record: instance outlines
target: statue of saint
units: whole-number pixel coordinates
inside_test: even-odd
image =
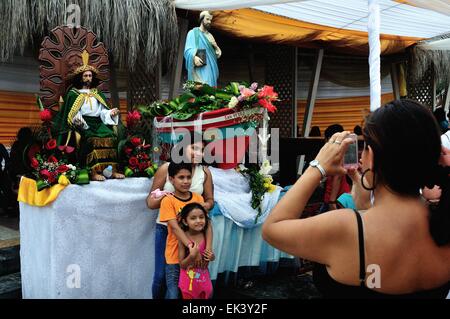
[[[211,33],[208,31],[210,30],[213,17],[209,11],[204,11],[200,13],[200,26],[193,29],[188,32],[184,53],[185,63],[188,74],[188,80],[205,83],[213,87],[217,86],[217,81],[219,74],[217,59],[221,57],[222,53]]]
[[[83,167],[88,166],[91,170],[91,180],[104,182],[105,178],[102,174],[103,170],[109,166],[112,166],[113,170],[112,178],[125,178],[123,174],[118,173],[117,155],[118,133],[118,128],[122,125],[119,117],[121,112],[116,108],[111,109],[106,102],[106,98],[102,92],[97,89],[99,82],[98,76],[99,72],[95,67],[89,65],[89,54],[85,50],[82,54],[83,65],[79,67],[71,74],[72,80],[72,86],[64,98],[64,102],[55,121],[55,127],[58,137],[57,141],[59,145],[67,144],[73,135],[75,135],[78,149],[79,164]]]

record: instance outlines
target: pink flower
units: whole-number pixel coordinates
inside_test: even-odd
[[[60,145],[62,146],[58,146],[58,149],[62,152],[68,154],[72,153],[75,149],[74,147],[70,146]]]
[[[247,88],[246,89],[245,87],[240,89],[241,96],[244,98],[248,98],[252,96],[256,93],[254,90]]]
[[[41,111],[40,112],[40,117],[41,121],[46,122],[50,122],[52,119],[52,114],[50,110],[49,109],[45,109]]]

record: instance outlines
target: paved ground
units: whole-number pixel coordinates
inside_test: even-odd
[[[267,264],[264,268],[254,267],[246,267],[240,268],[239,274],[232,273],[224,274],[220,274],[218,279],[215,284],[215,288],[214,299],[311,299],[320,298],[320,294],[316,289],[312,281],[311,273],[300,274],[299,268],[297,264],[290,259],[279,264]],[[0,216],[0,247],[2,253],[0,255],[3,266],[0,276],[0,299],[21,298],[20,289],[20,275],[19,260],[17,255],[19,242],[19,219]]]
[[[14,246],[19,245],[20,238],[19,233],[19,218],[11,218],[0,216],[0,248],[5,248]]]
[[[225,278],[223,274],[219,277],[216,283],[214,297],[216,299],[316,299],[322,297],[313,284],[311,273],[309,272],[301,274],[298,267],[280,267],[276,270],[268,274],[263,274],[251,275],[259,272],[255,266],[248,269],[241,269],[238,278],[232,275]]]

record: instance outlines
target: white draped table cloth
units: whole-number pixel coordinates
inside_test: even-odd
[[[154,236],[157,210],[149,210],[145,202],[152,180],[147,178],[131,178],[124,180],[108,180],[104,182],[92,182],[88,185],[70,185],[60,193],[56,201],[45,207],[34,207],[20,202],[21,266],[23,298],[134,298],[143,299],[152,297],[151,287],[154,269]],[[214,242],[213,249],[216,254],[216,260],[209,265],[212,280],[216,279],[218,273],[229,271],[237,272],[239,266],[257,266],[264,262],[276,262],[281,257],[291,257],[275,249],[261,239],[261,225],[251,228],[241,228],[230,219],[220,214],[211,217],[214,230]],[[219,207],[226,208],[226,203],[219,202]],[[220,185],[221,176],[216,175],[216,180]]]

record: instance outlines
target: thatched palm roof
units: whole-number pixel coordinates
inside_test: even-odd
[[[178,37],[178,29],[175,8],[171,0],[34,0],[1,0],[0,5],[0,62],[10,61],[16,51],[23,53],[27,45],[47,35],[52,28],[61,25],[66,25],[67,14],[65,9],[72,4],[78,4],[81,9],[81,25],[95,32],[99,38],[112,52],[116,60],[122,65],[132,69],[138,58],[142,53],[149,69],[155,66],[160,55],[170,64],[174,59],[176,52]]]
[[[433,68],[434,76],[437,82],[448,82],[450,78],[449,69],[450,71],[450,50],[435,50],[429,49],[429,45],[436,41],[450,38],[450,32],[442,35],[420,42],[411,49],[411,67],[410,69],[411,75],[410,79],[414,82],[420,82],[423,76],[431,67]]]

